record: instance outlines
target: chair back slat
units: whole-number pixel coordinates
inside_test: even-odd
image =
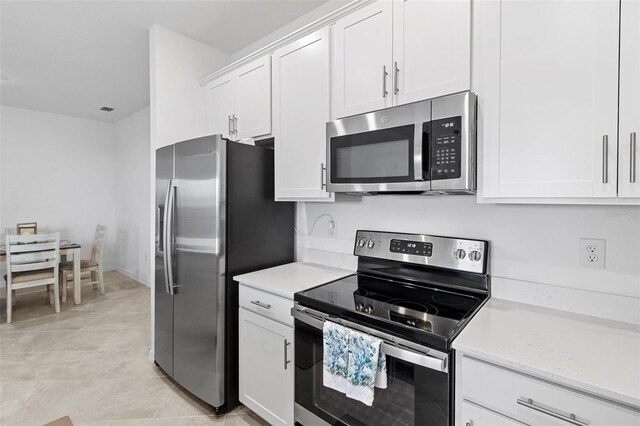
[[[102,257],[106,241],[107,233],[107,227],[102,225],[97,225],[94,237],[91,254],[91,260],[101,265],[102,263]]]
[[[55,250],[56,242],[41,242],[29,243],[17,245],[12,246],[12,253],[16,254],[17,253],[26,253]]]
[[[48,261],[40,262],[18,263],[11,263],[11,272],[23,272],[41,270],[54,268],[58,262],[57,260],[46,260]]]
[[[50,233],[52,234],[24,235],[6,235],[6,258],[8,278],[11,279],[12,272],[21,272],[34,271],[46,269],[53,269],[57,276],[59,261],[59,251],[60,237],[59,233]]]
[[[46,251],[42,251],[22,253],[13,253],[12,256],[13,262],[18,263],[33,262],[49,260],[53,260],[53,250],[48,250]]]

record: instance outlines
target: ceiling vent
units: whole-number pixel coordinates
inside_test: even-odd
[[[100,108],[99,109],[99,110],[107,112],[111,112],[115,109],[110,107],[104,106]]]

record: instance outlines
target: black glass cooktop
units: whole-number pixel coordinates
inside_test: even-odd
[[[486,296],[473,296],[401,281],[386,279],[364,274],[355,274],[339,280],[297,293],[294,299],[304,306],[317,309],[337,316],[350,318],[366,324],[423,343],[428,343],[448,350],[451,342],[466,321],[480,306]]]

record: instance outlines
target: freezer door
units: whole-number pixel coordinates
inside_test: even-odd
[[[173,297],[168,293],[165,272],[165,249],[164,245],[165,223],[165,206],[169,185],[173,176],[174,166],[174,145],[157,149],[156,154],[156,183],[155,206],[155,283],[154,288],[155,306],[154,313],[155,317],[154,324],[154,358],[157,364],[169,375],[173,375]]]
[[[225,186],[226,143],[217,136],[201,138],[175,144],[175,179],[177,186],[175,190],[175,284],[174,309],[174,379],[191,392],[214,407],[220,407],[225,403],[224,386],[224,367],[225,323],[224,319],[225,281]]]

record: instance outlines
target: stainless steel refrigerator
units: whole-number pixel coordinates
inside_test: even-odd
[[[227,141],[218,135],[181,142],[156,150],[155,313],[155,331],[154,354],[155,362],[178,383],[219,412],[238,405],[238,285],[232,276],[293,261],[294,253],[294,203],[274,202],[274,150]]]

